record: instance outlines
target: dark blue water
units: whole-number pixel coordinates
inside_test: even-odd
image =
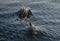
[[[0,41],[60,41],[60,0],[0,0]],[[21,6],[22,8],[23,6],[27,6],[30,7],[33,14],[33,15],[30,19],[30,23],[31,21],[34,25],[35,23],[36,29],[37,27],[40,31],[38,35],[33,37],[29,37],[31,36],[31,33],[27,30],[29,30],[27,25],[24,23],[25,24],[20,24],[20,23],[19,19],[17,22],[17,17],[15,13],[19,10],[20,10]]]

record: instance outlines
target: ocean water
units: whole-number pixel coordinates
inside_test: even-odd
[[[0,0],[0,41],[60,41],[60,0]],[[30,33],[28,28],[30,27],[26,24],[27,23],[21,24],[20,20],[17,20],[18,16],[17,18],[16,12],[22,8],[20,7],[26,6],[29,7],[30,7],[32,12],[33,16],[32,15],[29,22],[31,22],[31,23],[36,25],[34,26],[40,30],[38,35],[34,36],[30,35],[32,34]]]

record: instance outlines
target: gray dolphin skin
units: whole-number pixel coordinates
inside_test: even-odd
[[[33,35],[37,35],[39,31],[40,30],[36,29],[35,25],[30,22],[29,25],[30,27],[29,28],[32,34]]]
[[[32,14],[31,10],[29,9],[31,8],[25,7],[22,8],[16,13],[20,19],[30,18]]]
[[[60,41],[60,0],[0,0],[0,41]]]

